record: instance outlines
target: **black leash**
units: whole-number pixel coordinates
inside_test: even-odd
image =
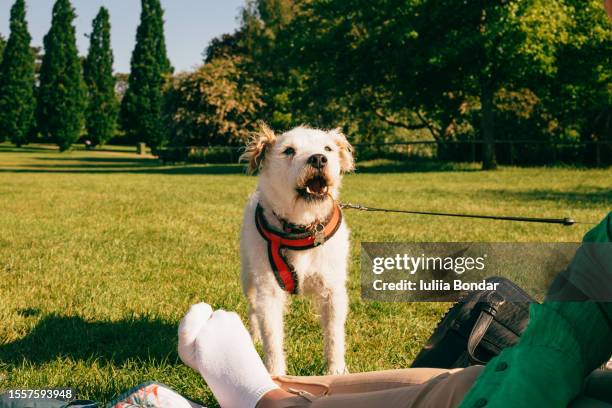
[[[564,218],[543,218],[525,217],[503,216],[479,215],[469,214],[415,211],[392,209],[387,209],[370,207],[366,207],[362,205],[349,203],[339,203],[340,207],[343,209],[353,209],[361,211],[378,212],[397,213],[423,215],[452,217],[484,219],[510,221],[539,223],[556,224],[560,224],[566,226],[571,226],[575,224],[595,224],[597,223],[580,222],[568,217]]]

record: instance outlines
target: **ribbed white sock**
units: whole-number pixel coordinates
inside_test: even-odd
[[[179,328],[179,356],[189,366],[198,370],[212,391],[222,408],[254,408],[261,397],[269,391],[279,388],[272,380],[255,349],[250,336],[239,317],[236,313],[219,310],[213,312],[209,304],[201,303],[192,306],[181,322]]]

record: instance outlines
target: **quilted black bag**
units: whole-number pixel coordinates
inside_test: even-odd
[[[501,277],[487,278],[487,282],[498,283],[496,290],[470,292],[448,310],[427,342],[414,361],[412,367],[450,368],[465,367],[477,364],[484,364],[497,355],[504,349],[517,343],[529,320],[529,304],[536,301],[518,286],[509,280]]]

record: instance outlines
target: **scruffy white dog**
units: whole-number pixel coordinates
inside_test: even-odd
[[[245,210],[241,237],[242,285],[249,304],[249,324],[254,341],[263,341],[266,366],[271,375],[283,375],[286,370],[283,342],[284,334],[283,319],[286,300],[293,293],[313,295],[318,306],[324,336],[328,373],[336,374],[347,372],[345,361],[345,323],[348,310],[348,298],[346,290],[347,268],[349,249],[349,231],[336,202],[343,173],[354,169],[354,163],[350,144],[339,130],[326,131],[304,127],[299,127],[277,136],[265,125],[251,141],[241,159],[247,161],[250,172],[260,171],[257,188],[250,198]]]

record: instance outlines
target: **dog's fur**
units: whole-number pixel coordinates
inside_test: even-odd
[[[260,171],[257,188],[250,198],[245,210],[241,235],[242,285],[249,304],[249,322],[253,341],[263,340],[266,367],[273,376],[285,374],[286,367],[283,345],[284,332],[283,325],[284,307],[289,295],[277,283],[267,255],[267,243],[256,229],[255,212],[258,202],[263,208],[265,217],[270,225],[282,230],[280,218],[294,224],[305,225],[327,219],[332,209],[332,199],[324,194],[312,196],[305,188],[309,179],[316,175],[325,179],[328,188],[327,192],[333,199],[337,198],[343,173],[353,170],[354,163],[350,145],[344,135],[338,130],[325,131],[304,127],[299,127],[278,136],[263,124],[261,131],[251,140],[242,159],[248,162],[250,172]],[[344,358],[345,348],[345,334],[344,329],[348,308],[348,298],[346,290],[347,266],[349,250],[349,230],[343,220],[334,236],[321,246],[302,251],[286,250],[287,258],[297,272],[299,293],[313,295],[318,305],[324,337],[328,372],[336,374],[347,372]],[[320,172],[306,162],[313,154],[323,154],[327,159],[327,165]],[[288,147],[294,150],[295,154],[289,154]]]

